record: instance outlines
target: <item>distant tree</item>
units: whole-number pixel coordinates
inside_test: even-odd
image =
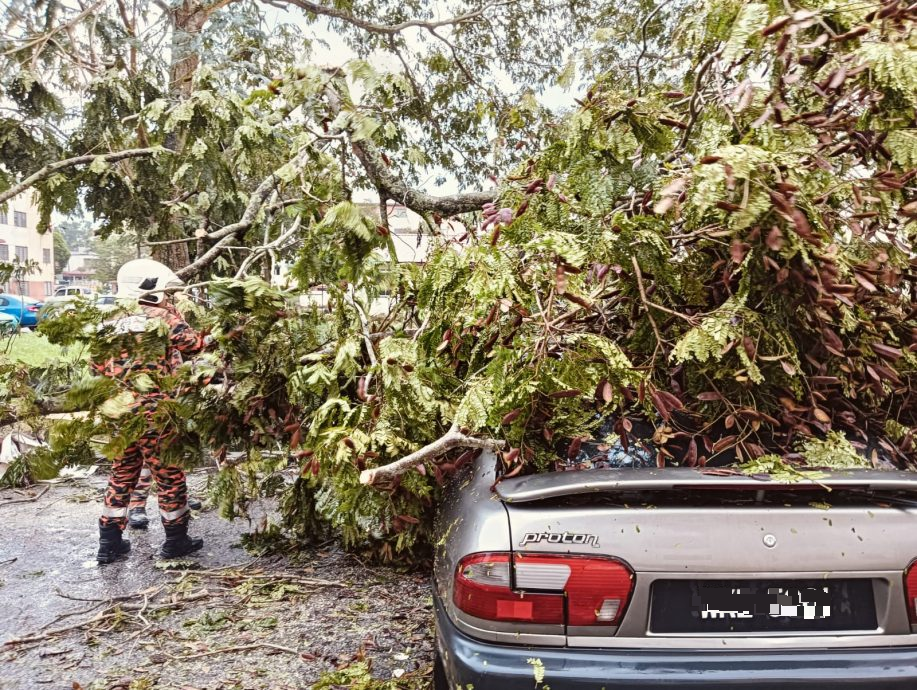
[[[95,238],[90,245],[90,249],[97,257],[88,260],[86,268],[93,270],[95,279],[104,282],[112,282],[116,280],[118,269],[125,263],[136,257],[136,249],[126,236],[111,236],[104,239]]]
[[[56,232],[61,234],[69,249],[78,250],[88,247],[92,238],[92,228],[89,220],[79,219],[68,219],[56,224],[55,228]]]
[[[67,241],[59,230],[53,231],[54,251],[54,259],[55,273],[61,273],[66,267],[71,254]]]

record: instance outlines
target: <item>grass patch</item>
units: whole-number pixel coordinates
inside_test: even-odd
[[[85,354],[80,351],[69,347],[66,351],[61,347],[51,343],[42,335],[32,332],[21,331],[7,339],[0,340],[0,354],[5,354],[14,360],[32,366],[42,366],[58,361],[73,361],[85,358]]]

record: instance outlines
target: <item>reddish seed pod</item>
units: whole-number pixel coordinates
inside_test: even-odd
[[[658,121],[662,124],[684,130],[688,128],[687,124],[683,122],[669,118],[663,117],[659,117]]]
[[[346,447],[347,446],[350,450],[355,450],[356,447],[354,441],[349,437],[344,437],[342,441]]]
[[[503,454],[504,461],[507,465],[511,465],[518,457],[520,453],[520,449],[518,447],[514,447],[508,451]]]
[[[791,18],[788,16],[781,16],[776,19],[761,31],[762,36],[769,36],[784,28],[789,22]]]
[[[574,459],[578,455],[583,439],[580,437],[575,437],[571,442],[568,448],[567,455],[568,459]]]
[[[743,337],[743,347],[747,355],[750,360],[754,360],[756,355],[756,345],[754,341],[751,337],[747,335]]]
[[[865,35],[869,30],[869,26],[861,26],[843,34],[839,34],[833,38],[833,42],[841,42],[849,40]]]
[[[567,292],[564,295],[566,299],[571,301],[585,309],[590,309],[594,306],[589,300],[573,293]]]
[[[502,425],[509,425],[513,423],[520,415],[522,411],[519,407],[507,413],[502,419],[501,422]]]
[[[775,48],[775,52],[778,56],[783,55],[787,47],[791,37],[791,34],[785,32],[780,38]]]

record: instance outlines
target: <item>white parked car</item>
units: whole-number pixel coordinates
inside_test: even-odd
[[[91,299],[94,293],[91,288],[80,286],[63,286],[56,288],[52,296],[48,297],[45,301],[45,305],[57,304],[75,301],[79,299]]]

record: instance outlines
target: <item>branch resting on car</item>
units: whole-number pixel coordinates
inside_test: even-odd
[[[438,439],[401,459],[380,467],[367,469],[362,471],[359,478],[361,484],[372,486],[385,480],[390,480],[397,477],[426,460],[433,460],[449,450],[460,447],[489,450],[495,452],[504,448],[505,444],[503,440],[477,438],[463,433],[454,423],[447,433]]]

